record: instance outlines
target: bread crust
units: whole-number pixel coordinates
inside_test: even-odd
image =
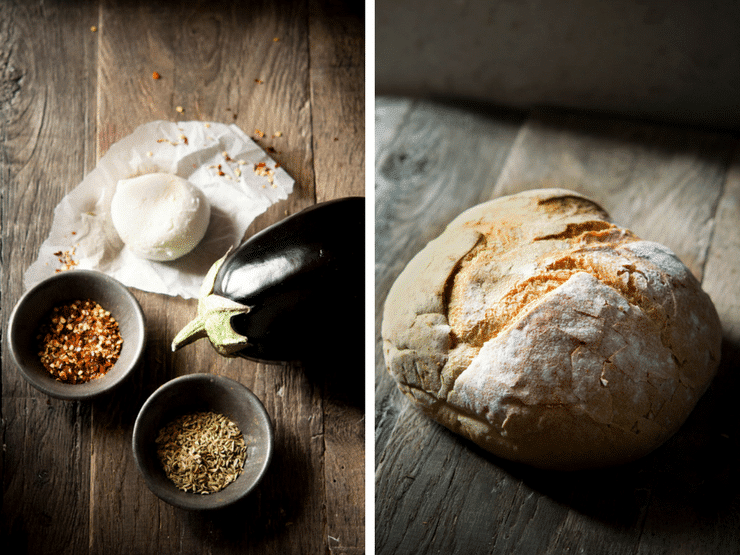
[[[498,456],[542,468],[568,470],[608,466],[632,461],[649,453],[678,430],[712,380],[720,359],[721,328],[715,307],[694,276],[667,247],[642,239],[612,223],[603,208],[577,192],[561,189],[538,189],[489,201],[465,211],[410,261],[390,290],[384,309],[382,334],[386,364],[398,387],[432,418]]]

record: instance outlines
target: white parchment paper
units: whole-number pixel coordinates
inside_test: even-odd
[[[66,195],[55,209],[51,232],[41,247],[37,259],[24,274],[24,285],[27,289],[60,270],[79,268],[99,270],[121,281],[124,285],[147,291],[186,298],[196,298],[202,281],[210,266],[241,240],[249,224],[272,204],[287,197],[292,192],[294,180],[236,125],[199,121],[183,122],[153,121],[139,127],[130,135],[115,143],[79,185]],[[154,262],[135,257],[122,243],[110,220],[109,207],[117,182],[122,179],[159,171],[172,173],[187,179],[203,191],[211,204],[211,219],[204,240],[190,253],[172,262]]]

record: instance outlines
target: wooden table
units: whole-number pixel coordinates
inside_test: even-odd
[[[378,554],[621,554],[734,554],[740,552],[740,421],[736,410],[740,371],[740,140],[730,134],[547,111],[508,113],[477,106],[426,102],[400,98],[376,99],[376,454],[375,547]],[[384,367],[380,334],[380,313],[389,288],[410,258],[465,208],[491,198],[539,186],[563,186],[586,193],[604,206],[616,222],[673,249],[697,276],[714,301],[723,323],[722,363],[717,378],[679,433],[649,456],[633,464],[613,469],[573,473],[544,472],[500,460],[424,417],[400,394]]]
[[[270,365],[220,358],[205,340],[171,354],[170,340],[194,315],[197,302],[134,290],[148,320],[146,363],[121,390],[96,402],[84,403],[52,400],[26,384],[7,356],[2,359],[3,488],[2,543],[18,553],[188,553],[363,553],[365,540],[363,358],[342,361],[342,371],[354,380],[337,384],[326,377],[335,360],[320,370],[293,365]],[[318,201],[364,193],[364,13],[361,6],[328,0],[288,3],[260,2],[66,1],[23,2],[10,0],[0,3],[0,63],[2,95],[0,118],[0,181],[2,228],[2,326],[23,290],[22,277],[50,230],[53,207],[95,167],[110,145],[152,119],[234,122],[266,149],[296,181],[293,193],[254,222],[246,235]],[[275,455],[264,482],[245,500],[231,509],[210,513],[181,511],[161,501],[148,490],[134,465],[130,436],[139,407],[158,386],[176,376],[205,371],[239,380],[261,398],[275,426]]]

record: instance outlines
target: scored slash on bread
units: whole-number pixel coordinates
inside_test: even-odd
[[[412,259],[391,288],[384,309],[382,332],[386,365],[401,390],[434,419],[500,457],[544,468],[568,470],[606,466],[632,461],[652,451],[678,430],[712,380],[720,358],[721,326],[714,306],[694,276],[668,248],[642,239],[610,222],[605,210],[577,192],[560,189],[538,189],[485,202],[464,212]]]

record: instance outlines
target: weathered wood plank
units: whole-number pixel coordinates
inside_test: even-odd
[[[96,21],[97,11],[94,3],[64,7],[54,3],[38,4],[5,2],[0,5],[0,181],[0,254],[2,278],[0,301],[2,322],[6,324],[13,306],[23,291],[23,274],[49,230],[53,208],[65,193],[79,182],[94,161],[95,61],[95,38],[89,29]],[[18,545],[27,553],[85,553],[89,542],[90,410],[86,405],[48,399],[27,385],[7,355],[2,358],[2,423],[3,439],[2,462],[3,487],[2,536],[6,545]]]
[[[704,271],[703,288],[711,296],[720,316],[723,328],[722,358],[717,377],[678,436],[673,441],[677,458],[664,460],[667,471],[657,479],[637,553],[658,553],[679,551],[702,553],[733,553],[738,551],[737,539],[740,528],[740,485],[735,470],[740,462],[740,424],[736,418],[735,393],[740,385],[740,269],[740,143],[736,140],[728,142],[734,149],[734,158],[728,170],[714,219],[713,231]]]
[[[89,459],[90,441],[89,432],[90,410],[84,404],[30,397],[3,397],[3,487],[2,536],[6,543],[19,553],[53,553],[74,554],[87,552],[89,532],[88,520],[89,486]]]
[[[717,208],[705,269],[703,287],[713,299],[722,321],[724,336],[727,342],[740,345],[740,227],[738,223],[740,219],[740,148],[735,140],[734,158],[728,169],[724,186]]]
[[[350,195],[365,196],[365,186],[364,5],[360,2],[343,2],[332,0],[313,0],[309,5],[310,82],[311,94],[313,147],[317,202]],[[323,363],[324,368],[307,368],[309,375],[320,376],[323,403],[324,481],[326,500],[325,538],[328,552],[348,555],[364,553],[365,539],[365,492],[364,357],[361,351],[345,357],[331,357]]]
[[[348,195],[365,195],[365,105],[364,6],[362,2],[345,2],[334,0],[315,0],[310,3],[310,42],[311,58],[310,71],[314,162],[316,170],[317,201]]]
[[[244,10],[237,5],[223,3],[213,6],[127,5],[105,4],[101,27],[101,107],[100,111],[101,153],[109,140],[117,140],[139,124],[157,118],[176,120],[198,119],[234,122],[266,148],[274,148],[273,156],[296,180],[296,189],[291,198],[268,211],[253,227],[259,228],[314,202],[308,81],[307,20],[305,8],[296,3],[281,8],[267,3]],[[147,314],[153,314],[146,366],[149,377],[139,398],[143,398],[155,385],[175,376],[202,370],[228,376],[252,386],[262,399],[275,424],[276,452],[269,475],[257,493],[234,510],[226,510],[219,517],[239,531],[227,530],[215,518],[178,511],[154,498],[133,470],[127,448],[133,416],[124,407],[108,413],[117,423],[108,422],[104,416],[99,419],[95,459],[98,483],[116,484],[116,499],[124,501],[120,507],[107,502],[102,487],[93,492],[100,509],[92,517],[97,528],[110,530],[112,521],[160,522],[162,529],[157,533],[144,524],[140,530],[129,524],[95,537],[94,550],[125,545],[132,552],[142,548],[161,549],[171,544],[161,534],[177,537],[181,552],[201,551],[205,544],[212,553],[229,552],[235,541],[266,553],[282,553],[293,543],[307,552],[323,550],[323,447],[319,438],[322,421],[319,394],[295,367],[272,367],[241,360],[228,360],[218,356],[205,342],[176,354],[168,353],[172,335],[194,315],[195,303],[138,292],[138,296]],[[126,98],[132,105],[122,112],[119,98]],[[112,456],[117,462],[108,469],[103,463]],[[141,39],[133,46],[132,28]],[[159,71],[161,79],[152,79],[152,71]],[[305,510],[305,505],[315,505],[318,510]],[[116,459],[113,452],[127,453]]]

